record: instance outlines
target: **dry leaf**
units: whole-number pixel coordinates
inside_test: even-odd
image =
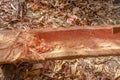
[[[97,73],[102,72],[103,68],[103,66],[105,65],[101,64],[100,65],[99,64],[95,70],[96,73],[99,72]]]
[[[77,67],[78,63],[74,63],[76,64],[72,64],[71,67],[71,72],[74,76],[77,70]]]
[[[38,11],[40,8],[41,7],[37,4],[34,4],[32,8],[33,11]]]

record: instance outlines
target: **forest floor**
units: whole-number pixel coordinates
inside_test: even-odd
[[[49,27],[50,28],[55,28],[64,27],[64,28],[76,26],[83,26],[88,25],[92,27],[94,25],[115,25],[120,24],[120,3],[113,2],[113,0],[26,0],[26,2],[21,2],[25,0],[22,0],[18,2],[16,1],[18,0],[0,0],[0,30],[17,29],[26,29],[24,30],[31,29],[40,29]],[[27,74],[25,74],[25,80],[120,80],[120,57],[118,56],[111,56],[107,57],[87,58],[81,58],[69,60],[56,60],[46,61],[39,63],[35,63],[30,71],[29,70]]]

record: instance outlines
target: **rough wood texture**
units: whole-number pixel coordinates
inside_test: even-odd
[[[47,27],[47,30],[43,29],[44,30],[32,30],[28,31],[22,30],[15,30],[1,31],[0,34],[0,63],[9,63],[21,61],[38,61],[56,59],[65,59],[83,57],[89,57],[108,56],[113,56],[120,55],[120,33],[113,34],[113,27],[120,27],[119,25],[115,26],[102,26],[86,27],[88,26],[82,27],[64,28],[52,29],[48,29]]]

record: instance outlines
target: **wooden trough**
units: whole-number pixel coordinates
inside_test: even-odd
[[[69,59],[83,57],[89,57],[108,56],[116,56],[116,55],[120,56],[120,36],[119,29],[120,25],[113,26],[109,25],[107,26],[94,26],[74,27],[65,28],[51,29],[45,28],[47,29],[35,30],[6,30],[0,31],[0,62],[1,64],[8,63],[12,63],[22,61],[24,62],[35,61],[51,60],[56,59]]]

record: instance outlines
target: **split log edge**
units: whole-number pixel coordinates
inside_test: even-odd
[[[76,27],[68,28],[52,29],[34,30],[28,30],[30,31],[22,30],[13,30],[1,31],[0,34],[0,63],[9,63],[23,61],[23,62],[36,61],[54,60],[63,59],[70,59],[82,57],[92,57],[109,56],[120,56],[120,34],[118,30],[116,34],[114,34],[114,27],[116,29],[115,27],[120,27],[120,25],[116,25],[118,26],[111,26],[105,27],[101,26],[89,27]],[[48,44],[58,43],[58,42],[65,45],[65,49],[63,50],[54,51],[50,51],[39,54],[34,54],[36,55],[30,54],[28,54],[24,53],[20,54],[20,50],[21,52],[23,48],[17,48],[17,46],[14,46],[15,50],[13,50],[13,53],[8,54],[9,49],[10,49],[10,45],[14,45],[15,44],[11,44],[10,41],[14,41],[16,38],[17,37],[21,36],[22,38],[26,38],[26,39],[29,43],[29,40],[27,40],[31,35],[31,34],[36,36],[40,38],[38,39],[45,39]],[[76,48],[76,46],[81,46],[82,44],[84,48]],[[20,37],[17,44],[21,42],[22,41]],[[105,42],[108,46],[104,46],[105,44],[102,44]],[[75,46],[71,48],[68,47],[71,46]],[[30,34],[29,36],[25,36],[29,34]],[[8,56],[6,60],[6,55]],[[22,33],[20,36],[19,33]],[[108,47],[110,46],[113,46],[109,48]],[[7,46],[8,48],[6,48]],[[24,45],[24,42],[23,43]],[[15,55],[17,56],[14,56]]]

